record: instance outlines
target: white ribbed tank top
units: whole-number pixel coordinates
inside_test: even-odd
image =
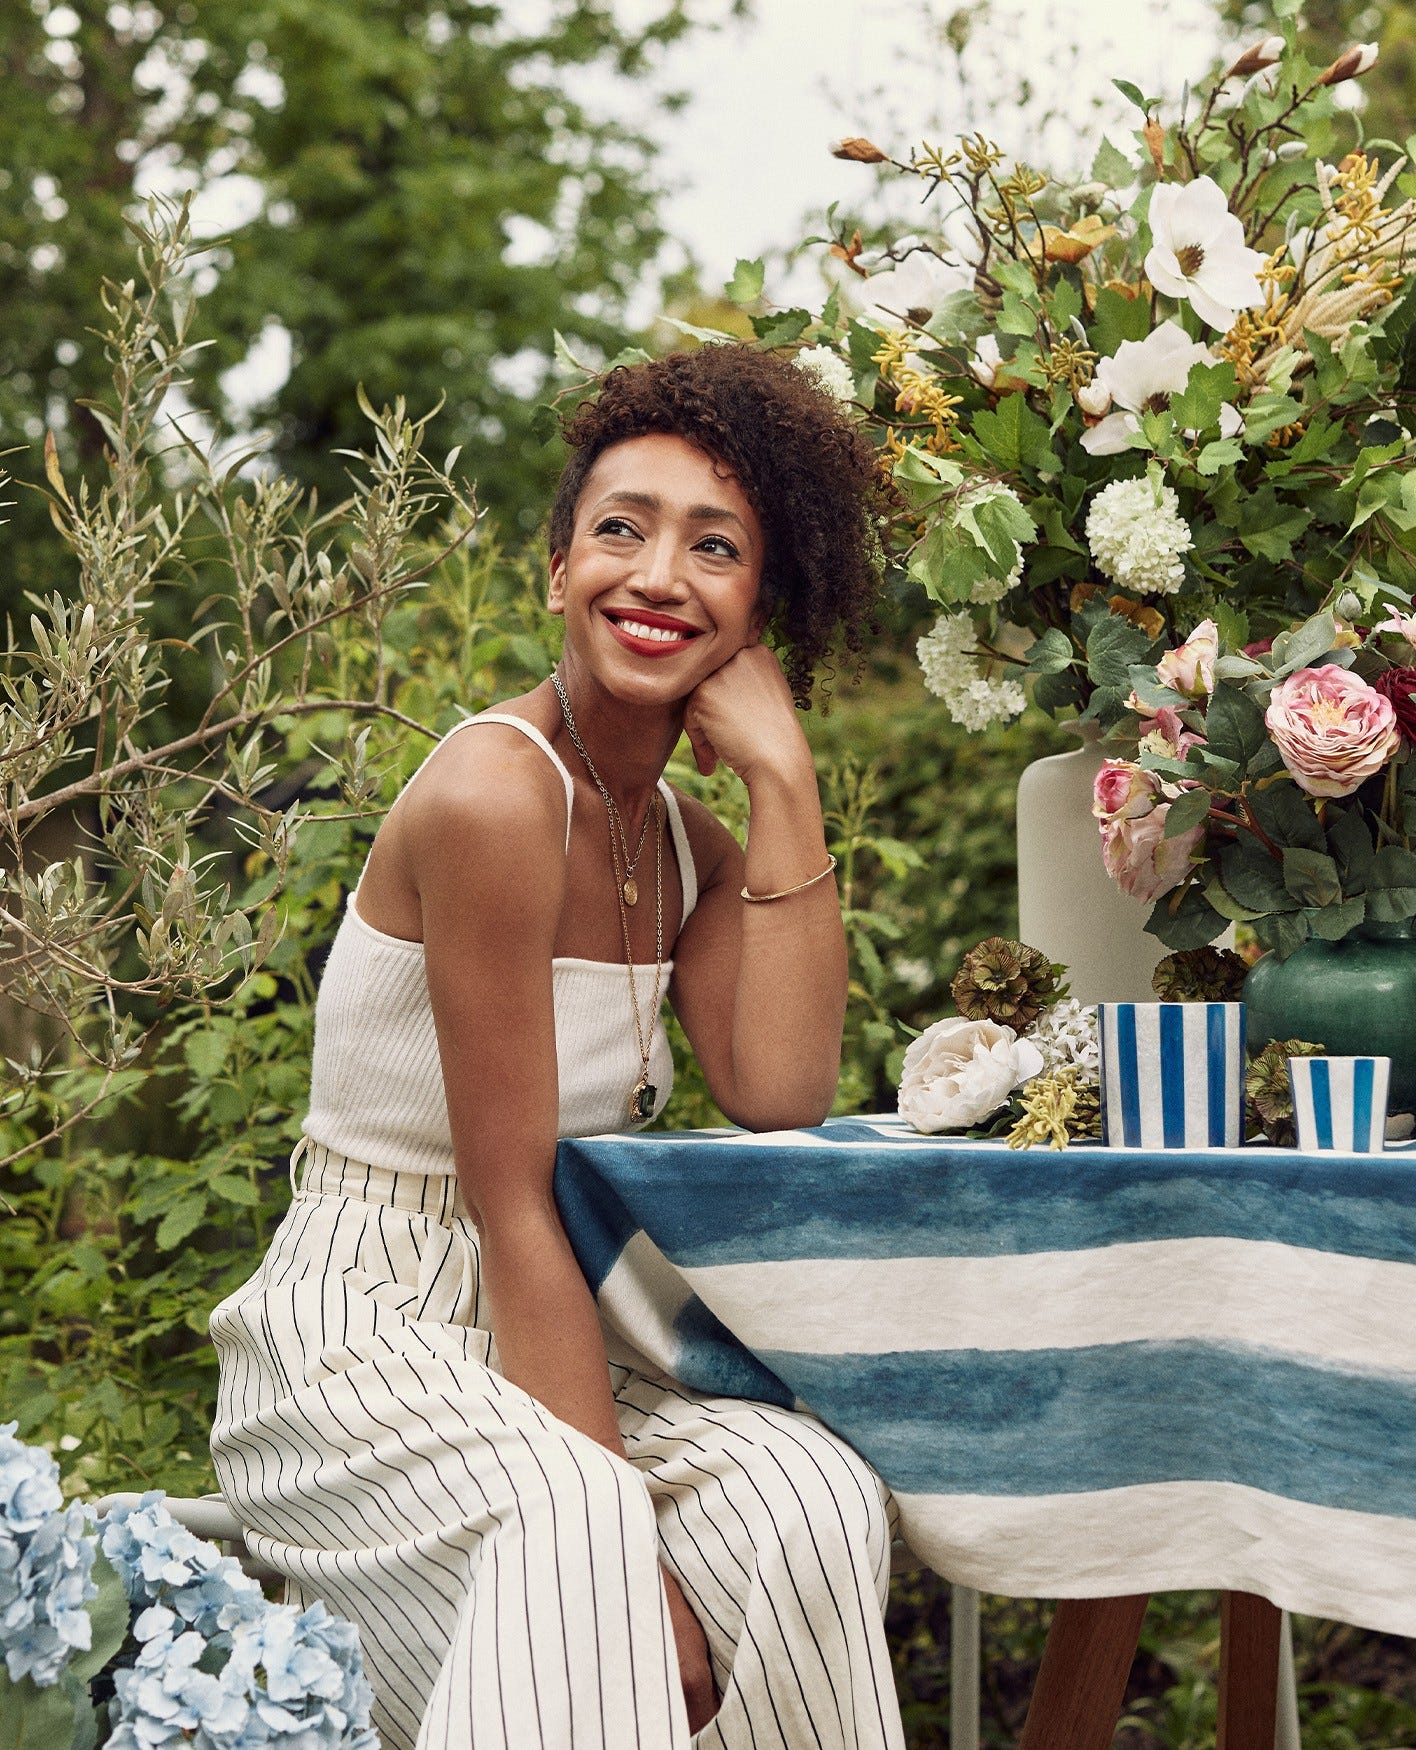
[[[313,1141],[359,1161],[394,1170],[446,1176],[454,1172],[450,1126],[425,969],[423,943],[383,934],[358,915],[358,886],[349,898],[321,980],[316,1002],[310,1107],[302,1128]],[[640,1061],[630,1009],[629,971],[623,964],[556,956],[552,970],[559,1094],[558,1135],[590,1135],[628,1128],[628,1097],[640,1075]],[[673,1063],[661,1012],[649,1016],[654,969],[635,967],[642,1026],[653,1026],[649,1078],[657,1090],[655,1113],[662,1109],[673,1084]],[[683,922],[697,903],[696,872],[677,802],[662,778],[658,788],[664,798],[683,891]],[[567,794],[567,851],[574,786],[568,770],[538,728],[517,716],[486,713],[453,726],[448,736],[476,724],[497,723],[513,727],[540,746],[560,772]],[[674,962],[665,960],[661,987],[666,990]]]

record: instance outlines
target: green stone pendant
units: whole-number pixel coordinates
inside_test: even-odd
[[[652,1118],[657,1092],[655,1086],[642,1080],[634,1090],[631,1099],[630,1117],[634,1122],[644,1122]]]

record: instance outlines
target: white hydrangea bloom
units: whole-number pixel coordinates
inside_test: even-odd
[[[969,599],[973,605],[990,605],[999,601],[1022,580],[1023,564],[1020,556],[1006,578],[983,577],[973,587]],[[966,498],[976,504],[1006,496],[1021,506],[1021,500],[1013,489],[1002,482],[985,481],[969,489]]]
[[[849,365],[832,349],[823,345],[802,349],[795,357],[795,363],[815,380],[817,385],[843,404],[849,404],[855,400],[855,381]]]
[[[1006,722],[1022,714],[1027,698],[1021,685],[1015,681],[990,679],[982,673],[976,660],[976,634],[970,617],[962,612],[942,614],[931,631],[917,641],[917,654],[928,690],[942,699],[954,723],[976,733],[996,722]]]
[[[1099,1082],[1100,1070],[1095,1007],[1066,997],[1044,1012],[1025,1037],[1037,1047],[1043,1058],[1045,1073],[1049,1074],[1074,1067],[1086,1082]]]
[[[1092,556],[1101,571],[1120,587],[1138,594],[1171,594],[1178,590],[1185,574],[1180,556],[1192,549],[1194,536],[1179,511],[1179,499],[1171,486],[1162,484],[1158,494],[1147,476],[1109,483],[1095,498],[1087,518],[1086,537]]]

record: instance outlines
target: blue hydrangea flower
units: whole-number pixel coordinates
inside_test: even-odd
[[[281,1750],[378,1750],[378,1739],[369,1726],[370,1689],[363,1676],[356,1629],[317,1603],[300,1613],[292,1606],[268,1605],[261,1616],[242,1622],[210,1643],[191,1630],[181,1631],[173,1614],[151,1606],[151,1633],[132,1669],[117,1672],[113,1730],[108,1750],[254,1750],[277,1744]]]
[[[101,1522],[101,1547],[123,1580],[130,1602],[139,1613],[160,1604],[205,1639],[259,1616],[267,1606],[258,1584],[243,1572],[234,1557],[222,1556],[214,1544],[196,1537],[179,1524],[163,1504],[162,1491],[148,1491],[137,1505],[115,1507]],[[135,1624],[137,1639],[148,1639]]]
[[[97,1543],[84,1508],[76,1503],[63,1507],[56,1462],[48,1452],[15,1440],[16,1422],[0,1425],[0,1646],[11,1681],[30,1677],[39,1688],[54,1685],[74,1651],[86,1651],[92,1645],[92,1624],[85,1605],[99,1590],[91,1577]]]

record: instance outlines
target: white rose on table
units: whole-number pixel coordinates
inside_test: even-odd
[[[1009,1027],[984,1020],[957,1018],[935,1022],[910,1043],[905,1055],[898,1104],[899,1112],[916,1130],[928,1134],[965,1129],[986,1119],[1005,1103],[1013,1090],[1041,1072],[1044,1066],[1040,1050]]]

